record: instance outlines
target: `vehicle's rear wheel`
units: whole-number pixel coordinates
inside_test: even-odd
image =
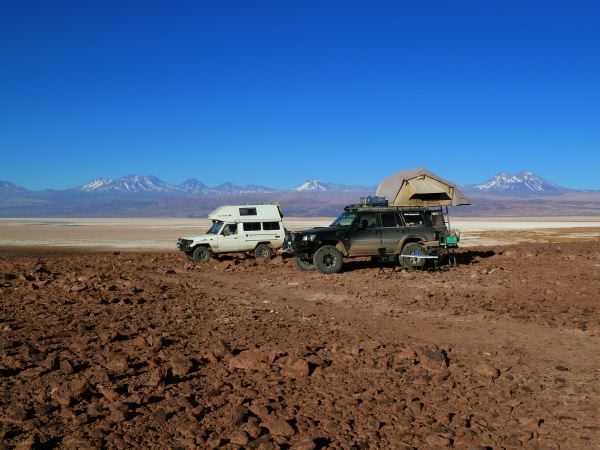
[[[295,264],[297,268],[304,271],[315,270],[315,266],[311,261],[303,259],[295,255],[294,260]]]
[[[339,250],[334,246],[330,245],[326,245],[316,250],[313,260],[314,264],[321,273],[328,274],[337,273],[341,270],[343,263],[343,256]]]
[[[254,253],[255,257],[260,258],[270,259],[272,257],[273,253],[273,249],[269,246],[265,244],[259,244],[256,248]]]
[[[206,262],[210,260],[213,254],[213,253],[210,248],[204,247],[196,247],[193,252],[192,255],[192,260],[196,262],[202,262],[202,263]]]
[[[406,269],[409,270],[421,269],[425,266],[427,259],[423,258],[419,258],[419,256],[427,256],[423,246],[415,242],[411,242],[406,244],[403,248],[401,252],[400,261],[401,266]]]

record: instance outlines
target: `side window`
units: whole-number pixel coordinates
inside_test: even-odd
[[[381,227],[388,228],[394,227],[398,226],[396,213],[391,212],[389,213],[381,213],[380,217],[381,219]]]
[[[362,214],[359,216],[358,225],[359,228],[363,229],[368,228],[366,229],[377,228],[377,219],[376,214],[372,213],[373,214]]]
[[[253,216],[257,215],[257,211],[256,208],[249,208],[243,207],[245,208],[239,208],[239,212],[240,216]]]
[[[260,231],[261,229],[261,224],[258,222],[244,222],[243,225],[243,230],[246,231]]]
[[[280,230],[280,226],[279,222],[263,222],[262,224],[263,230]]]
[[[406,226],[420,226],[424,225],[424,221],[422,216],[421,213],[417,212],[403,212],[402,215],[406,224]]]
[[[237,234],[237,224],[226,224],[223,228],[221,232],[222,235],[225,236],[233,235]]]

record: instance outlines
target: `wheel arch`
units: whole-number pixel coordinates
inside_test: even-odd
[[[191,248],[192,253],[196,248],[201,247],[205,247],[209,249],[214,252],[214,250],[210,244],[208,243],[200,243],[191,247]]]
[[[402,250],[405,246],[406,245],[410,243],[414,243],[425,242],[426,240],[423,236],[413,235],[409,235],[399,242],[395,252],[397,255],[401,254]]]
[[[267,245],[271,247],[273,247],[273,245],[271,241],[259,241],[261,242],[257,242],[256,246],[254,247],[255,249],[260,245]]]
[[[330,245],[336,247],[338,251],[340,251],[344,257],[348,256],[348,253],[345,247],[342,242],[342,241],[334,239],[327,239],[329,240],[324,240],[319,242],[319,245],[315,251],[322,247],[326,245]]]

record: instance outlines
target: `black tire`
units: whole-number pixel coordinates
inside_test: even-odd
[[[409,258],[400,256],[400,265],[404,268],[408,270],[422,269],[425,265],[428,259],[420,258]],[[414,242],[410,242],[405,245],[401,251],[401,255],[413,255],[417,256],[426,255],[426,252],[423,247],[418,243]]]
[[[192,253],[192,259],[194,262],[198,262],[203,263],[208,262],[211,258],[213,254],[212,250],[210,248],[201,246],[195,248]]]
[[[343,254],[334,246],[330,245],[326,245],[319,248],[315,253],[313,260],[314,264],[319,271],[324,274],[331,274],[340,272],[343,265]]]
[[[193,251],[188,251],[186,252],[185,253],[185,254],[188,260],[194,262],[193,255]]]
[[[265,244],[259,244],[256,248],[254,252],[254,257],[259,258],[269,259],[271,258],[273,254],[273,250],[269,245]]]
[[[303,259],[295,255],[294,260],[295,264],[297,268],[304,271],[308,271],[315,270],[315,266],[311,261]]]

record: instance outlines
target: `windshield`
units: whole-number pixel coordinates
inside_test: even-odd
[[[347,226],[351,225],[354,220],[356,217],[356,213],[354,212],[344,212],[334,220],[334,222],[329,226],[332,227],[336,227]]]
[[[218,234],[220,230],[223,225],[223,222],[219,221],[213,221],[213,223],[211,227],[208,231],[207,234]]]

